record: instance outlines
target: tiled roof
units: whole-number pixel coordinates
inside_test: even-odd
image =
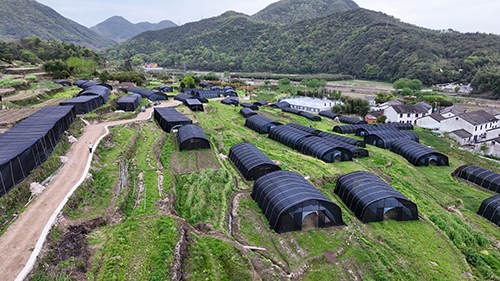
[[[449,133],[454,134],[460,138],[464,139],[472,137],[472,134],[467,131],[463,129],[458,129],[460,130],[456,130]]]
[[[476,126],[476,125],[480,125],[488,123],[497,120],[494,116],[483,110],[479,110],[477,111],[469,112],[461,114],[458,116],[460,117],[469,123]]]
[[[430,117],[439,122],[442,122],[440,121],[447,119],[445,118],[440,114],[438,113],[434,113],[434,114],[427,115]]]
[[[462,114],[466,112],[466,109],[458,105],[452,105],[454,106],[450,106],[445,108],[440,112],[443,114],[450,112],[456,115],[458,115]]]
[[[483,110],[491,115],[495,116],[500,115],[500,111],[497,110],[493,108],[488,108]]]
[[[411,105],[393,105],[392,107],[398,114],[417,113],[427,113],[429,109],[424,106],[425,105],[419,104],[415,104]]]

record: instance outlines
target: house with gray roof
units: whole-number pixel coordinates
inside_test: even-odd
[[[484,110],[477,110],[479,111],[468,112],[455,116],[447,118],[441,121],[440,131],[445,132],[455,132],[462,129],[470,134],[471,136],[459,133],[458,136],[456,133],[456,138],[459,143],[472,142],[476,143],[481,142],[486,139],[488,130],[493,130],[498,128],[498,119],[494,116]]]
[[[434,114],[427,115],[416,119],[416,126],[435,130],[439,130],[441,121],[445,120],[447,118],[444,118],[441,114],[437,113],[432,113]]]
[[[396,122],[416,124],[417,118],[423,117],[432,114],[432,106],[422,102],[422,103],[407,105],[392,105],[388,107],[384,110],[384,115],[387,116],[387,122]]]
[[[466,113],[466,109],[458,105],[452,105],[441,110],[440,113],[443,117],[447,118],[459,115],[465,113]]]

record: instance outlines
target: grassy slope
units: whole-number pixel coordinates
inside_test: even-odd
[[[313,184],[342,208],[346,226],[280,234],[270,231],[267,221],[249,195],[252,183],[244,181],[229,160],[221,160],[219,172],[203,171],[198,175],[171,177],[170,154],[176,150],[171,136],[164,142],[162,158],[165,194],[177,194],[176,213],[193,225],[199,222],[207,223],[215,229],[211,232],[227,237],[223,240],[209,236],[192,234],[187,257],[182,268],[185,280],[230,280],[237,276],[243,279],[252,279],[256,259],[266,266],[258,270],[263,279],[280,279],[278,272],[294,273],[305,272],[299,277],[304,280],[331,280],[361,278],[368,280],[463,280],[465,272],[471,272],[480,280],[495,279],[499,274],[497,242],[500,238],[498,228],[475,213],[480,203],[493,193],[451,177],[450,173],[457,167],[466,163],[473,163],[499,172],[498,167],[469,153],[453,148],[451,143],[423,131],[417,131],[423,144],[432,146],[450,156],[450,167],[414,167],[401,157],[386,150],[369,146],[370,157],[348,162],[329,164],[300,154],[245,127],[243,118],[238,113],[240,108],[211,102],[205,106],[206,112],[192,113],[182,106],[178,108],[197,120],[214,146],[214,151],[227,155],[231,146],[245,140],[255,145],[273,160],[279,161],[282,168],[310,176]],[[157,203],[163,198],[156,187],[158,176],[156,169],[159,165],[149,152],[150,148],[162,144],[157,139],[164,134],[157,126],[149,123],[141,129],[137,126],[120,126],[113,130],[113,135],[105,142],[109,146],[98,150],[99,162],[94,164],[93,181],[75,194],[85,199],[73,198],[66,211],[74,220],[91,219],[103,215],[115,195],[113,191],[117,181],[118,165],[113,165],[126,151],[133,151],[129,158],[135,158],[136,169],[129,168],[130,182],[138,181],[137,174],[143,170],[146,199],[135,205],[138,198],[135,188],[130,186],[124,193],[116,198],[116,204],[124,215],[122,221],[98,229],[90,234],[87,242],[97,248],[93,255],[93,266],[86,276],[97,280],[170,278],[169,270],[173,259],[172,250],[178,238],[179,223],[163,212]],[[420,221],[404,222],[386,222],[362,224],[333,193],[337,176],[358,170],[374,171],[369,167],[377,167],[392,179],[391,185],[417,204],[420,216]],[[229,199],[237,190],[235,183],[241,191],[247,191],[239,200],[239,224],[234,237],[228,236],[227,214],[230,204]],[[259,112],[284,123],[293,122],[309,126],[314,122],[301,117],[288,114],[266,107]],[[227,242],[235,239],[242,244],[267,248],[262,252],[246,254]],[[314,128],[329,130],[337,123],[330,120],[314,123]],[[325,251],[333,255],[334,261],[325,259]],[[454,213],[448,210],[458,210],[465,219]],[[148,158],[154,169],[147,166]]]

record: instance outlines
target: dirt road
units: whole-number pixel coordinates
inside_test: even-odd
[[[88,149],[88,143],[92,142],[94,145],[105,132],[105,126],[113,126],[126,123],[148,119],[151,115],[153,108],[149,108],[145,112],[141,112],[135,119],[112,121],[86,126],[82,135],[71,147],[67,155],[69,162],[65,164],[58,174],[49,184],[43,193],[37,197],[0,238],[0,280],[4,281],[15,280],[28,262],[39,239],[43,239],[41,235],[46,227],[51,218],[68,194],[73,188],[87,172],[87,164],[91,155]],[[180,104],[178,101],[167,101],[158,106],[165,107]]]

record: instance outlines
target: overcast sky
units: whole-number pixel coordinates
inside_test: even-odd
[[[236,11],[251,15],[264,8],[276,0],[249,0],[245,1],[233,0],[185,0],[181,1],[163,0],[49,0],[36,0],[41,3],[49,6],[64,16],[88,27],[95,25],[114,15],[119,15],[134,23],[145,21],[156,23],[165,19],[171,20],[177,24],[181,24],[219,15],[229,10]],[[452,29],[463,32],[478,32],[500,34],[500,0],[478,0],[474,1],[466,0],[354,0],[360,7],[382,12],[400,19],[405,22],[432,29]]]

